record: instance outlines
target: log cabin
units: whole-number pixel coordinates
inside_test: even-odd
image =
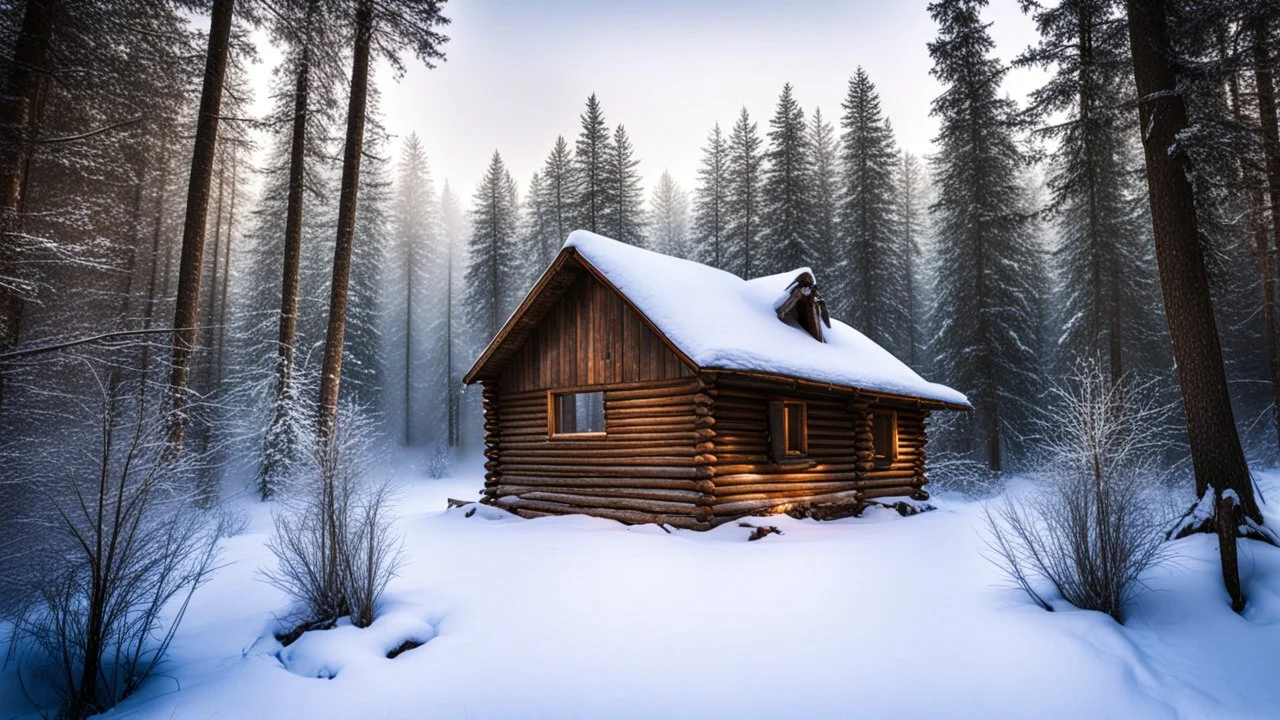
[[[925,380],[876,343],[828,314],[813,272],[807,268],[749,280],[697,263],[644,250],[584,231],[576,231],[464,377],[464,384],[481,384],[487,462],[482,501],[528,517],[580,513],[632,523],[657,523],[702,530],[745,515],[785,513],[801,517],[832,518],[855,514],[873,498],[926,498],[926,420],[933,411],[972,410],[964,394]]]

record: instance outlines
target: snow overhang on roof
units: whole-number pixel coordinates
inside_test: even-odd
[[[464,382],[473,382],[509,357],[514,348],[501,351],[505,343],[519,344],[521,336],[541,318],[538,306],[559,297],[539,297],[551,289],[568,285],[585,268],[616,289],[672,346],[675,351],[698,370],[758,373],[887,395],[914,398],[957,409],[972,408],[964,394],[943,385],[928,382],[879,345],[839,320],[831,319],[820,342],[802,327],[780,320],[776,310],[802,273],[815,277],[809,267],[749,280],[702,264],[641,249],[581,229],[571,233],[559,255],[465,377]]]

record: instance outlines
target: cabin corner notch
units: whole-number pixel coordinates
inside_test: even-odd
[[[829,312],[812,273],[804,270],[786,287],[782,301],[775,309],[778,318],[785,323],[799,327],[820,342],[825,342],[823,326],[831,327]]]

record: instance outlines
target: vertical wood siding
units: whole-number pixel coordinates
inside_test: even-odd
[[[566,291],[504,368],[500,385],[504,393],[524,392],[529,390],[650,381],[692,377],[691,370],[620,297],[589,274],[584,273]]]

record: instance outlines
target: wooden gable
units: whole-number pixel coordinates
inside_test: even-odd
[[[554,388],[592,386],[692,377],[692,368],[675,353],[667,342],[614,290],[589,272],[579,273],[510,355],[501,374],[500,389],[505,393]]]

